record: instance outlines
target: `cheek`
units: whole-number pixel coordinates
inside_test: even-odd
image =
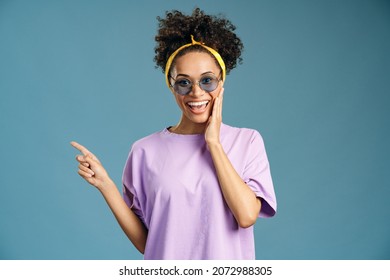
[[[185,106],[184,97],[180,95],[175,94],[175,98],[176,102],[179,106],[179,107],[183,107]]]
[[[218,88],[212,92],[209,93],[212,98],[212,102],[214,102],[217,97],[218,97],[220,92],[220,88]]]
[[[221,81],[218,85],[218,87],[213,91],[209,93],[213,98],[214,99],[219,96],[219,94],[221,91],[223,87],[223,83]]]

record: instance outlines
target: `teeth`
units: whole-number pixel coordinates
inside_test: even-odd
[[[201,106],[206,104],[210,101],[202,101],[200,102],[188,102],[187,104],[191,106]]]

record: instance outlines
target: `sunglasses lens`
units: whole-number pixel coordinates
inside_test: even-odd
[[[173,87],[175,92],[181,95],[186,95],[191,91],[192,87],[192,83],[190,80],[186,79],[181,79],[176,81]]]
[[[201,77],[203,78],[199,81],[199,85],[201,88],[202,89],[207,92],[211,92],[215,90],[217,88],[218,84],[219,81],[218,81],[217,77],[211,75],[209,76]]]

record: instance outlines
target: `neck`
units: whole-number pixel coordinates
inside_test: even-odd
[[[195,123],[191,121],[185,121],[185,119],[183,117],[178,124],[174,126],[172,126],[169,130],[174,133],[181,134],[203,134],[205,131],[207,123]]]

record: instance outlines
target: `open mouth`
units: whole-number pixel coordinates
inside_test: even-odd
[[[201,112],[205,110],[207,106],[210,102],[211,101],[201,101],[197,102],[188,102],[187,105],[191,110],[197,112]]]

